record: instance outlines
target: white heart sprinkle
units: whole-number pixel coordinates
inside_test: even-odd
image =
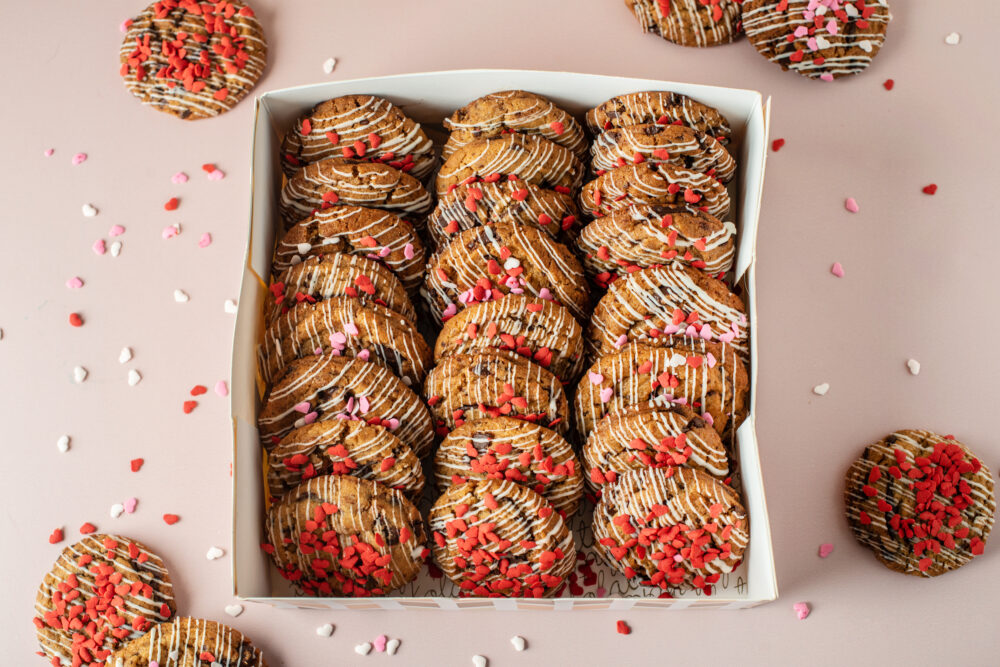
[[[238,309],[237,302],[231,299],[227,299],[224,303],[224,311],[228,314],[235,314]]]
[[[820,50],[828,49],[831,45],[829,41],[822,36],[817,34],[816,39],[817,45]]]
[[[867,53],[871,53],[873,49],[872,44],[870,40],[863,40],[858,43],[859,48],[860,48]]]
[[[516,651],[523,651],[526,647],[526,643],[524,638],[520,636],[513,636],[510,641]]]
[[[326,637],[330,637],[333,633],[334,629],[333,625],[328,623],[323,625],[316,628],[316,634],[320,636]]]
[[[518,259],[514,257],[508,257],[504,262],[503,267],[506,271],[520,266],[520,263]]]
[[[83,216],[90,218],[95,216],[98,214],[98,210],[95,207],[88,203],[81,206]]]
[[[75,383],[82,383],[87,379],[88,373],[87,369],[81,366],[76,366],[73,370],[73,375]]]
[[[225,554],[224,550],[215,546],[211,546],[208,550],[205,557],[209,560],[215,560],[220,558]]]
[[[960,43],[961,39],[961,35],[956,32],[950,32],[945,38],[945,43],[949,45],[956,45]]]
[[[65,453],[69,450],[70,446],[70,436],[66,435],[63,435],[58,438],[56,445],[58,449],[61,453]]]
[[[481,655],[474,655],[472,658],[472,662],[475,667],[485,667],[489,664],[487,658]]]
[[[845,4],[844,9],[846,13],[850,17],[855,17],[859,15],[858,11],[853,5],[849,4]]]
[[[371,652],[372,648],[372,644],[367,642],[357,645],[354,648],[355,652],[360,655],[367,655]]]
[[[813,393],[821,396],[826,395],[830,388],[829,383],[823,383],[813,387]]]
[[[128,373],[128,382],[129,386],[134,386],[138,384],[142,380],[142,376],[138,371],[134,369],[130,369]]]
[[[126,363],[132,359],[132,352],[130,348],[126,346],[127,347],[123,347],[119,355],[118,361],[122,364]]]
[[[120,253],[122,248],[122,241],[116,241],[111,244],[110,249],[110,253],[113,257],[117,257]]]
[[[225,606],[225,612],[231,616],[236,617],[243,613],[244,609],[242,605],[238,604],[234,604]]]
[[[189,295],[182,290],[176,289],[174,292],[174,300],[179,303],[183,303],[189,301]]]
[[[294,266],[300,263],[301,263],[302,259],[300,256],[296,255],[291,258],[289,262],[291,266]]]
[[[312,249],[312,245],[309,243],[298,243],[297,246],[297,252],[302,255],[306,254]]]
[[[386,652],[390,655],[395,655],[401,643],[399,639],[393,638],[387,641],[386,646]]]
[[[337,58],[329,58],[323,62],[323,70],[327,75],[331,74],[334,70],[336,66],[337,62]]]
[[[910,373],[913,375],[918,375],[920,371],[921,365],[917,360],[913,359],[909,359],[906,363]]]
[[[110,516],[117,519],[123,514],[125,510],[124,505],[116,503],[111,506],[110,511]]]

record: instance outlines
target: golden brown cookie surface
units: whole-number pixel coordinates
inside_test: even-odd
[[[696,47],[707,47],[730,43],[740,35],[741,0],[714,0],[710,2],[703,0],[624,0],[626,4],[638,20],[643,31],[657,34],[666,40],[683,46]]]
[[[729,212],[731,203],[729,195],[724,186],[712,177],[665,163],[642,162],[618,167],[606,172],[584,185],[578,200],[582,212],[595,217],[605,216],[614,211],[638,204],[644,204],[686,209],[695,212],[705,212],[723,220]]]
[[[736,162],[723,145],[712,136],[681,125],[644,124],[610,129],[600,133],[591,145],[592,168],[595,172],[646,161],[661,162],[711,176],[726,184],[735,176]]]
[[[214,621],[187,617],[177,617],[170,622],[156,625],[146,634],[134,640],[115,653],[111,660],[107,663],[108,667],[151,667],[156,664],[162,667],[176,666],[247,667],[268,667],[261,651],[252,645],[247,637],[235,629]]]
[[[663,125],[678,123],[702,132],[714,137],[724,144],[729,142],[731,135],[731,128],[726,118],[715,108],[699,102],[682,94],[665,91],[643,91],[614,97],[589,110],[586,116],[587,125],[594,134],[612,128],[653,123]]]

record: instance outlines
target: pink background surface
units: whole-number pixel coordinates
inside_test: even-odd
[[[890,573],[853,541],[841,516],[841,476],[864,444],[902,426],[956,434],[996,470],[1000,460],[995,424],[997,359],[977,341],[1000,328],[994,264],[1000,231],[989,203],[1000,143],[993,128],[1000,100],[991,41],[1000,10],[992,0],[941,4],[896,0],[887,45],[866,74],[830,84],[808,81],[765,62],[745,42],[709,50],[687,50],[642,34],[618,0],[565,3],[537,0],[482,4],[254,1],[270,44],[269,67],[257,91],[341,78],[472,67],[550,69],[667,79],[755,89],[773,97],[772,136],[789,142],[770,156],[758,245],[760,375],[757,425],[782,598],[761,608],[740,612],[304,612],[251,605],[235,620],[222,610],[230,602],[230,427],[227,401],[211,393],[215,381],[228,377],[233,319],[222,302],[237,295],[248,218],[250,101],[218,119],[186,123],[142,107],[126,92],[117,75],[118,24],[140,5],[121,1],[0,3],[0,51],[7,97],[0,110],[0,211],[0,415],[6,470],[3,486],[0,636],[8,664],[40,664],[30,619],[36,586],[52,561],[85,521],[141,539],[163,555],[172,571],[181,612],[231,623],[264,649],[271,665],[402,663],[467,665],[477,652],[495,666],[664,661],[676,664],[732,656],[742,664],[996,663],[1000,639],[994,628],[1000,558],[994,545],[965,569],[927,582]],[[352,647],[381,633],[403,640],[398,656],[356,656]],[[121,257],[96,256],[89,247],[114,224],[126,226]],[[180,410],[191,386],[201,383],[211,389],[190,416]],[[136,513],[112,520],[108,507],[133,495],[140,500]],[[213,161],[228,177],[211,183],[199,167]],[[71,369],[79,363],[91,371],[86,383],[74,385]],[[814,613],[800,622],[790,606],[808,600]],[[226,548],[226,558],[208,562],[204,554],[212,544]],[[63,433],[72,436],[72,450],[61,455],[54,444]],[[68,541],[51,547],[46,536],[61,525]],[[816,557],[817,545],[829,541],[837,548],[826,561]],[[132,347],[135,359],[124,367],[116,360],[123,345]],[[160,230],[177,221],[181,236],[164,242]],[[332,638],[319,638],[313,630],[326,622],[337,626]],[[507,641],[519,633],[530,647],[518,655]],[[81,312],[87,324],[76,330],[66,322],[70,312]],[[630,637],[614,633],[619,617],[633,625]],[[125,382],[128,367],[144,375],[136,388]],[[905,370],[911,356],[924,366],[918,378]],[[78,274],[87,285],[68,291],[63,282]],[[330,78],[321,69],[328,56],[340,61]],[[169,177],[183,169],[191,182],[174,186]],[[842,205],[850,195],[862,209],[852,216]],[[141,473],[129,472],[129,459],[146,458]],[[170,214],[161,205],[174,195],[182,206]],[[821,381],[832,385],[825,398],[810,392]],[[961,45],[945,46],[945,34],[962,33]],[[84,202],[100,209],[93,219],[80,215]],[[830,276],[832,262],[843,262],[845,278]],[[175,304],[173,290],[185,289],[191,302]],[[160,520],[167,511],[183,517],[172,527]],[[919,190],[932,181],[941,187],[933,198]],[[203,231],[215,239],[207,249],[196,245]],[[70,165],[77,151],[90,154],[84,165]]]

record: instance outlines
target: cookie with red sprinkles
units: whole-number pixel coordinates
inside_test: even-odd
[[[120,51],[120,73],[127,87],[142,103],[180,118],[191,120],[212,117],[228,111],[250,92],[263,72],[266,63],[267,47],[262,28],[251,8],[239,1],[201,2],[194,0],[158,0],[130,20]]]
[[[741,33],[740,20],[740,0],[625,0],[625,4],[629,7],[645,33],[653,33],[672,43],[693,47],[709,47],[733,42]]]
[[[726,440],[731,441],[737,428],[746,417],[749,409],[749,380],[746,368],[733,349],[727,344],[673,336],[665,336],[646,343],[628,343],[620,350],[603,356],[587,370],[577,385],[573,405],[576,431],[584,442],[604,416],[637,405],[662,405],[680,404],[689,407],[707,422]]]
[[[437,322],[445,321],[467,305],[501,299],[508,294],[524,294],[561,303],[581,322],[589,316],[590,300],[587,282],[579,261],[568,248],[534,227],[515,223],[498,223],[462,231],[430,258],[422,292]]]
[[[459,148],[444,161],[436,177],[437,196],[441,197],[460,185],[484,181],[488,182],[503,179],[523,181],[569,194],[573,193],[579,188],[584,176],[584,164],[571,150],[540,136],[514,133],[494,138],[477,139]]]
[[[287,179],[279,197],[279,210],[286,228],[312,215],[317,211],[338,205],[349,205],[382,209],[399,214],[424,214],[431,210],[433,203],[431,195],[416,178],[407,173],[381,162],[364,162],[356,159],[329,158],[308,165],[300,169]]]
[[[364,479],[372,479],[388,487],[399,490],[412,499],[418,499],[424,487],[425,479],[420,460],[410,448],[385,427],[355,421],[334,419],[305,425],[290,432],[268,454],[267,487],[273,501],[278,501],[289,491],[300,484],[313,478],[328,474],[351,475]]]
[[[724,222],[704,212],[694,212],[641,204],[637,204],[592,221],[582,229],[575,242],[577,253],[582,259],[585,272],[598,287],[605,288],[614,281],[651,266],[679,262],[714,276],[726,274],[732,267],[735,256],[737,229],[733,222]]]
[[[786,70],[791,70],[808,77],[827,81],[862,72],[868,67],[883,45],[891,16],[887,0],[745,0],[743,7],[744,28],[749,41],[764,57]]]
[[[324,475],[310,480],[293,489],[269,509],[265,527],[267,542],[261,546],[270,555],[281,575],[307,596],[366,597],[385,595],[405,585],[418,575],[429,552],[426,545],[427,538],[421,514],[402,492],[375,481],[344,475]]]
[[[298,306],[276,320],[265,331],[263,343],[258,348],[259,368],[266,383],[271,383],[281,376],[291,360],[317,355],[327,354],[376,361],[388,367],[408,386],[419,387],[431,364],[432,351],[414,324],[390,310],[373,302],[365,303],[351,297],[332,297],[314,305],[306,304]]]
[[[727,189],[717,180],[711,176],[668,164],[645,161],[625,165],[605,172],[582,187],[579,197],[579,204],[581,211],[593,217],[605,216],[614,211],[638,204],[647,204],[705,212],[723,220],[729,212],[731,203]]]
[[[579,212],[573,199],[570,195],[533,185],[525,181],[502,179],[490,182],[482,181],[459,186],[439,199],[436,207],[426,220],[426,226],[435,244],[439,247],[446,244],[459,233],[470,228],[497,223],[516,223],[537,227],[555,239],[571,238],[578,228]]]
[[[435,478],[438,490],[444,492],[449,486],[476,479],[508,480],[525,486],[544,496],[564,518],[573,515],[579,507],[583,490],[583,477],[580,464],[569,442],[554,430],[519,419],[502,416],[470,420],[452,430],[440,444],[435,455]]]
[[[559,594],[576,561],[576,550],[572,535],[560,515],[544,497],[529,488],[510,481],[489,479],[473,481],[451,487],[435,501],[428,518],[432,539],[434,560],[444,573],[458,586],[460,597],[513,597],[542,598]]]
[[[63,549],[50,572],[46,574],[36,596],[34,623],[42,650],[54,665],[103,665],[112,652],[145,633],[157,624],[170,619],[176,611],[171,579],[162,559],[141,543],[122,536],[94,533]]]
[[[585,118],[587,126],[596,135],[605,130],[629,126],[650,124],[667,125],[674,124],[687,126],[713,137],[723,144],[729,144],[732,132],[728,120],[715,108],[678,93],[667,91],[643,91],[613,97],[588,111]]]
[[[499,349],[513,351],[543,366],[565,382],[575,381],[584,365],[584,350],[581,326],[567,309],[557,302],[524,295],[509,294],[500,300],[472,304],[445,322],[437,338],[434,349],[434,359],[439,360],[453,354],[470,353],[480,349]]]
[[[678,262],[671,262],[636,271],[612,283],[595,308],[585,335],[586,344],[598,354],[606,354],[622,347],[626,341],[643,341],[676,334],[731,344],[745,360],[749,360],[749,333],[747,309],[742,299],[723,282],[702,271]]]
[[[541,366],[513,352],[498,350],[480,350],[471,354],[455,354],[440,360],[427,376],[424,385],[424,397],[430,407],[436,430],[442,436],[469,420],[488,417],[509,416],[539,424],[565,434],[569,428],[567,399],[560,380]]]
[[[950,435],[939,435],[930,431],[905,429],[895,432],[868,446],[847,472],[844,495],[847,521],[857,540],[872,550],[878,560],[890,569],[909,575],[927,577],[937,576],[961,567],[983,552],[994,521],[996,506],[992,473],[969,448]]]
[[[595,548],[605,562],[641,584],[658,588],[669,593],[695,588],[709,595],[722,576],[738,567],[749,542],[749,517],[736,491],[717,479],[700,471],[681,467],[670,475],[668,470],[653,468],[632,470],[620,476],[614,484],[606,485],[594,511],[593,528]]]
[[[327,354],[308,357],[290,362],[283,377],[268,390],[258,417],[258,428],[262,446],[269,450],[276,446],[290,431],[310,423],[336,419],[357,420],[386,427],[421,456],[429,452],[434,440],[434,431],[430,413],[420,398],[387,367],[377,362]]]
[[[291,176],[300,167],[331,157],[355,158],[365,161],[382,162],[422,179],[432,171],[437,161],[432,142],[426,135],[421,126],[390,101],[374,95],[347,95],[322,102],[295,120],[285,135],[280,148],[282,167],[286,175]]]
[[[107,667],[201,666],[222,667],[268,667],[261,651],[253,645],[247,637],[235,629],[214,621],[187,617],[177,617],[170,622],[156,625],[145,635],[131,642],[116,652],[107,663]]]
[[[635,406],[607,415],[595,425],[582,449],[585,476],[589,489],[597,491],[607,484],[614,483],[619,476],[631,470],[646,468],[660,468],[673,475],[679,466],[699,470],[721,480],[726,480],[730,474],[728,455],[719,435],[705,419],[698,415],[688,406],[674,404],[665,406]]]
[[[590,149],[592,169],[596,172],[604,171],[629,164],[645,162],[662,162],[712,176],[723,183],[728,183],[735,175],[736,163],[729,151],[714,137],[685,126],[672,124],[660,125],[654,123],[609,129],[597,135]]]
[[[416,323],[416,311],[402,284],[395,275],[380,263],[355,254],[330,253],[313,256],[286,269],[269,285],[265,310],[265,324],[269,325],[293,310],[337,297],[353,298],[363,304],[372,303],[385,307],[412,323]]]
[[[311,257],[336,254],[357,255],[381,264],[392,272],[410,293],[415,293],[423,279],[425,263],[425,247],[411,223],[393,213],[377,209],[352,206],[336,206],[321,210],[289,227],[276,247],[272,269],[276,274]]]
[[[520,90],[506,90],[485,95],[457,110],[442,122],[450,134],[442,152],[445,159],[459,148],[477,139],[494,138],[510,133],[536,134],[569,149],[582,160],[586,155],[587,143],[582,126],[568,113],[540,94]]]

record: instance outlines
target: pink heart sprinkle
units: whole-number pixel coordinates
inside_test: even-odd
[[[102,238],[93,243],[92,248],[95,254],[102,255],[106,253],[106,247],[105,242]]]
[[[212,242],[212,238],[210,233],[205,232],[200,238],[198,244],[199,247],[202,248],[208,247]]]
[[[318,412],[314,411],[307,413],[303,419],[305,424],[310,424],[316,421],[318,417]]]
[[[834,545],[831,543],[824,543],[819,546],[818,552],[819,558],[826,558],[832,553],[834,549]]]
[[[808,34],[808,29],[804,26],[798,26],[793,33],[795,37],[802,37]]]
[[[830,270],[833,275],[839,278],[844,277],[844,270],[842,266],[839,262],[835,262],[832,266]]]
[[[50,148],[44,151],[44,155],[45,157],[49,157],[53,155],[54,153],[54,149]]]
[[[810,37],[806,42],[807,46],[810,51],[818,51],[818,45],[817,41],[814,37]]]
[[[355,336],[359,334],[359,331],[357,327],[354,323],[347,323],[344,328],[345,332],[349,335]]]
[[[377,652],[384,652],[386,647],[387,639],[386,635],[379,635],[374,639],[373,644],[374,647]]]
[[[83,287],[84,283],[79,277],[73,277],[66,281],[66,286],[71,289],[77,289]]]
[[[148,664],[149,667],[159,667],[159,663],[156,661],[150,661]]]
[[[407,243],[404,247],[404,257],[409,260],[409,259],[413,259],[414,255],[414,249],[412,243]]]
[[[710,413],[704,412],[701,416],[704,421],[710,426],[714,426],[714,419]]]
[[[134,513],[137,505],[137,498],[131,497],[126,499],[123,505],[126,513]]]
[[[601,598],[605,597],[605,596],[607,592],[605,588],[603,587],[598,587],[595,592],[596,592],[597,597]]]
[[[368,349],[364,349],[359,351],[356,357],[364,361],[368,361],[370,358],[370,352]]]
[[[363,414],[367,414],[370,409],[370,402],[368,398],[362,395],[359,400],[360,412]]]
[[[595,385],[600,385],[603,381],[603,375],[598,373],[592,372],[588,372],[588,378],[591,383]]]
[[[724,334],[718,336],[719,341],[726,343],[730,343],[735,337],[735,333],[731,331]]]
[[[78,165],[86,161],[88,157],[86,153],[76,153],[71,159],[72,165]]]
[[[831,82],[835,79],[831,73],[822,73],[819,78],[824,81]]]
[[[857,213],[859,210],[859,206],[854,198],[847,198],[844,205],[846,210],[853,213]]]
[[[803,620],[809,616],[810,612],[810,608],[807,602],[798,602],[793,605],[796,615],[799,620]]]
[[[172,183],[177,184],[182,184],[188,181],[189,179],[188,175],[182,171],[174,174],[171,178]]]
[[[229,392],[227,384],[225,380],[221,380],[216,383],[214,390],[216,394],[222,397],[228,396]]]
[[[700,338],[707,340],[711,340],[713,336],[713,333],[710,326],[706,324],[701,327],[699,334]]]
[[[347,412],[353,412],[354,408],[355,399],[352,395],[352,397],[348,398],[348,400],[346,403],[345,408]]]
[[[161,233],[162,239],[168,239],[172,238],[176,236],[180,233],[178,228],[173,225],[169,225],[164,227]]]
[[[542,299],[548,300],[552,300],[553,296],[548,288],[543,287],[539,292],[538,297]]]
[[[600,393],[600,399],[602,403],[606,403],[610,401],[614,394],[613,388],[609,387],[601,390]]]
[[[391,255],[391,248],[387,246],[385,246],[380,249],[378,253],[378,257],[382,258],[387,257],[390,253]]]
[[[303,413],[308,413],[311,407],[309,402],[303,401],[293,406],[293,408],[296,412]]]
[[[457,312],[457,307],[454,303],[450,303],[445,309],[442,314],[442,319],[446,319],[454,316]]]
[[[663,332],[664,334],[669,335],[676,333],[681,328],[677,325],[671,324],[664,327]]]
[[[698,337],[698,329],[692,324],[685,329],[685,335],[689,337],[696,338]]]
[[[617,347],[622,347],[628,343],[628,338],[626,334],[623,334],[616,340],[615,345]]]
[[[709,352],[705,355],[708,363],[708,368],[712,368],[716,365],[717,361],[713,354]]]
[[[225,176],[225,173],[218,169],[214,169],[214,170],[208,173],[208,179],[214,181],[222,180]]]
[[[838,32],[838,28],[837,24],[835,20],[832,19],[828,21],[825,27],[828,33],[835,36]]]
[[[121,33],[125,33],[133,22],[130,18],[122,21],[119,27]],[[150,663],[150,667],[153,667],[153,663]],[[158,665],[155,667],[159,667]]]
[[[397,430],[401,422],[396,418],[389,418],[388,423],[389,429],[392,431]]]
[[[108,233],[110,237],[117,237],[125,232],[125,227],[116,224],[111,227]]]
[[[340,331],[330,335],[330,342],[333,347],[343,348],[346,343],[347,339],[346,335]]]

